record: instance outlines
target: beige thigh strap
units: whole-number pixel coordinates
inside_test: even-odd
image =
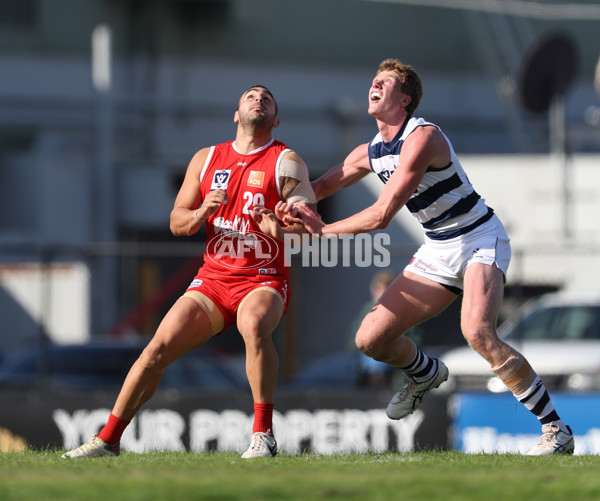
[[[214,302],[202,293],[196,290],[189,290],[184,293],[182,297],[186,297],[195,301],[204,311],[210,319],[212,328],[212,334],[214,335],[223,330],[225,321],[223,315]]]
[[[277,297],[278,297],[281,302],[282,308],[283,310],[284,304],[285,306],[284,300],[280,293],[275,289],[271,287],[267,286],[262,286],[254,289],[249,292],[243,299],[240,303],[238,307],[238,311],[239,311],[244,303],[248,298],[249,296],[258,291],[267,291],[272,293]]]

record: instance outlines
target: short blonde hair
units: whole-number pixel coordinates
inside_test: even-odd
[[[407,114],[412,115],[418,106],[423,95],[423,89],[422,80],[412,66],[404,64],[396,59],[389,58],[381,62],[376,73],[378,74],[383,71],[392,71],[398,74],[402,83],[401,91],[411,97],[411,101],[406,108]]]

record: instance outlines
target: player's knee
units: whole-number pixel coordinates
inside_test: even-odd
[[[139,362],[143,369],[148,371],[155,372],[163,372],[165,368],[166,364],[164,361],[164,356],[159,352],[154,351],[147,348],[142,353],[139,358]]]
[[[496,339],[497,339],[494,329],[483,326],[474,326],[462,324],[462,329],[463,335],[468,343],[474,350],[483,355],[492,350]]]
[[[238,328],[246,343],[258,344],[271,337],[271,326],[268,325],[265,319],[257,316],[251,315],[238,322]]]
[[[374,338],[367,333],[359,329],[355,337],[355,343],[358,349],[363,353],[368,356],[377,360],[381,357],[379,357],[380,348],[376,342]]]

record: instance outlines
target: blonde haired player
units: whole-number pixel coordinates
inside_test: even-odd
[[[312,232],[320,234],[353,234],[385,228],[404,205],[417,219],[424,229],[424,242],[405,269],[388,288],[362,323],[356,335],[356,344],[368,356],[404,370],[410,375],[408,383],[395,394],[386,410],[391,419],[400,419],[414,411],[427,391],[437,387],[447,379],[448,371],[441,361],[427,356],[404,333],[413,326],[441,312],[462,293],[461,329],[470,346],[482,356],[519,401],[538,418],[542,426],[542,439],[528,454],[539,455],[573,453],[574,441],[570,428],[559,417],[542,382],[523,355],[499,339],[496,333],[496,322],[503,295],[504,282],[511,255],[509,240],[501,222],[471,185],[448,139],[437,126],[413,115],[423,95],[421,79],[413,68],[394,59],[387,59],[381,63],[370,87],[368,111],[376,120],[379,132],[371,142],[357,146],[341,164],[334,167],[312,184],[318,201],[374,172],[383,182],[381,193],[374,204],[345,219],[326,225],[301,205],[297,206],[303,222]]]

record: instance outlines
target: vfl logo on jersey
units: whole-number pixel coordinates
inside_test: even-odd
[[[219,170],[215,171],[211,186],[211,190],[226,190],[230,176],[231,170],[230,169],[226,170]]]
[[[265,173],[261,171],[251,171],[248,178],[247,185],[256,188],[262,188],[263,186]]]

